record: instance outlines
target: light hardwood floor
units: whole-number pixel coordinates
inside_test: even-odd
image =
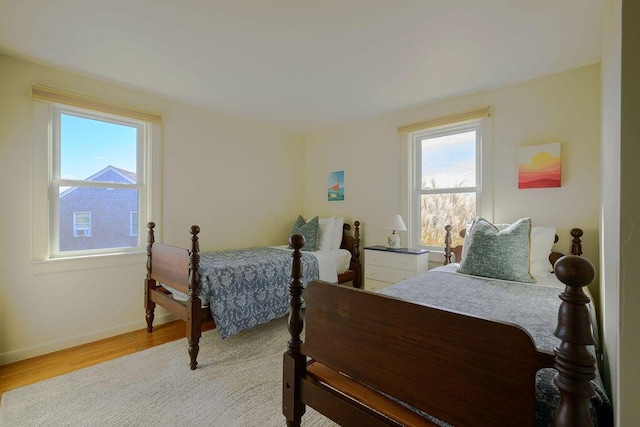
[[[0,395],[6,391],[70,372],[175,340],[186,337],[185,322],[179,320],[155,326],[152,334],[143,329],[52,353],[5,365],[0,367]],[[188,358],[187,349],[185,340],[185,358]],[[211,326],[207,325],[202,330],[211,329]]]

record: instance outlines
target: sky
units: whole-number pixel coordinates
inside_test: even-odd
[[[61,179],[76,179],[83,180],[110,165],[132,172],[136,172],[137,128],[65,114],[61,114]]]
[[[456,134],[422,140],[422,180],[430,183],[433,177],[437,188],[450,187],[459,187],[461,182],[465,186],[476,186],[476,135],[475,131]]]

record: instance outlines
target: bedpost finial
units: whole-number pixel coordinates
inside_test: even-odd
[[[568,255],[559,259],[554,266],[556,276],[567,288],[558,296],[562,301],[559,312],[555,335],[563,341],[578,345],[592,345],[594,341],[590,326],[587,305],[591,299],[584,292],[582,288],[591,283],[595,277],[595,269],[588,259],[574,255]]]
[[[583,234],[583,230],[579,228],[575,228],[570,231],[573,238],[572,241],[571,250],[571,254],[574,255],[582,255],[582,251],[581,238]]]
[[[302,249],[305,243],[305,237],[299,234],[294,234],[290,236],[289,241],[290,244],[292,248],[297,249]]]
[[[445,257],[444,264],[445,265],[447,265],[451,263],[451,256],[452,252],[451,243],[452,245],[451,235],[452,225],[446,223],[445,228],[445,232],[446,230],[445,236],[444,257]]]
[[[575,255],[567,255],[560,258],[554,265],[554,270],[557,278],[565,285],[573,287],[583,287],[588,285],[595,279],[595,269],[591,262],[585,258]]]
[[[190,228],[190,234],[195,235],[199,234],[200,231],[200,227],[196,225],[192,225]]]
[[[592,282],[595,277],[595,268],[587,259],[576,255],[568,255],[559,259],[554,266],[555,273],[559,280],[567,286],[565,290],[559,296],[562,301],[558,313],[557,327],[554,334],[560,340],[560,344],[554,348],[555,358],[554,368],[559,372],[554,382],[560,392],[560,401],[554,416],[554,425],[593,425],[589,410],[589,400],[595,393],[591,382],[596,376],[596,358],[588,351],[587,346],[594,345],[595,341],[591,330],[590,317],[588,308],[589,298],[584,292],[582,288]]]
[[[154,222],[150,221],[149,223],[148,221],[147,228],[150,228],[148,229],[153,230],[153,227],[154,229],[156,224]]]

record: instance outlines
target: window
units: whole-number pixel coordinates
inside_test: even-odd
[[[455,245],[463,243],[458,233],[477,215],[481,215],[488,219],[493,219],[491,182],[492,174],[490,144],[490,130],[489,107],[484,107],[474,110],[398,127],[398,134],[405,135],[406,155],[402,158],[406,174],[405,189],[406,215],[408,222],[408,245],[436,250],[444,248],[445,231],[444,227],[449,224],[453,226],[451,242]]]
[[[479,174],[479,153],[481,145],[480,122],[471,124],[449,127],[435,131],[427,131],[414,134],[412,138],[413,150],[415,151],[413,204],[418,222],[415,230],[418,234],[417,241],[419,246],[433,248],[443,246],[445,234],[445,225],[449,224],[453,225],[454,244],[459,244],[455,240],[460,230],[478,214],[478,200],[481,196],[481,180]]]
[[[91,212],[73,212],[73,237],[91,237]]]
[[[157,145],[159,116],[151,116],[115,105],[52,89],[34,86],[35,165],[34,190],[34,259],[70,258],[80,256],[144,251],[146,243],[141,241],[139,214],[147,221],[158,212],[158,202],[152,199],[152,194],[157,196],[159,189],[151,169],[158,164]],[[46,241],[40,237],[47,236]]]

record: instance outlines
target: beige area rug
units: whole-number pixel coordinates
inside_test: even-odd
[[[281,409],[282,359],[288,337],[285,319],[279,319],[221,341],[216,331],[207,331],[202,335],[197,371],[189,370],[186,338],[31,385],[9,391],[3,394],[0,404],[0,425],[4,427],[41,426],[255,426],[265,427],[286,425]],[[304,426],[335,426],[330,421],[308,407],[302,422]]]

